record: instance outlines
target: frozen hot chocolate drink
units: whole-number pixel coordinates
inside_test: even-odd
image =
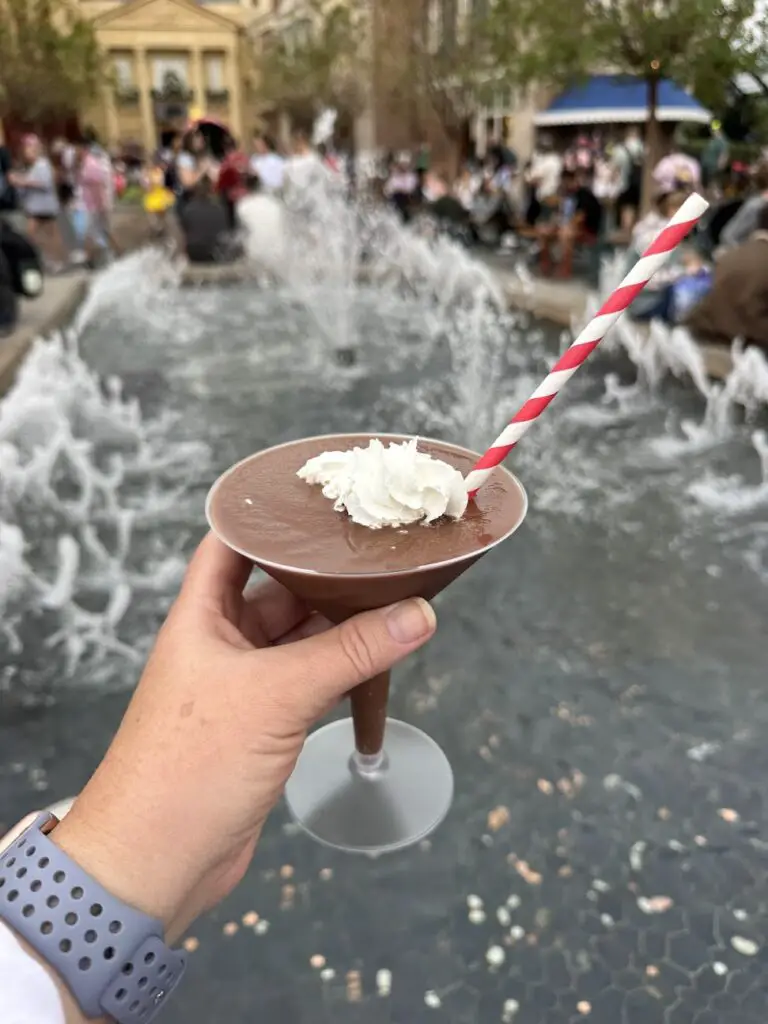
[[[304,439],[262,451],[233,466],[212,486],[206,512],[213,531],[229,546],[247,556],[313,608],[337,623],[356,613],[419,595],[429,600],[522,523],[528,502],[521,483],[501,466],[469,504],[463,479],[479,458],[474,452],[443,442],[405,437],[350,434]],[[337,722],[312,735],[286,793],[297,818],[319,839],[354,850],[390,849],[406,845],[430,831],[446,812],[452,791],[450,768],[438,747],[411,726],[385,719],[390,676],[388,672],[355,689],[351,694],[355,748],[352,769],[381,773],[388,752],[388,771],[394,771],[395,747],[413,745],[412,732],[429,744],[443,761],[434,767],[434,777],[447,771],[443,809],[429,827],[418,832],[410,821],[387,825],[374,815],[370,787],[363,795],[355,791],[349,765],[341,772],[352,789],[345,799],[343,829],[319,792],[311,801],[315,814],[295,800],[296,780],[302,778],[302,788],[318,786],[317,777],[301,767],[314,741],[342,724]],[[416,800],[411,763],[409,803]],[[428,807],[414,808],[414,821],[428,813]],[[332,838],[340,831],[345,833],[344,841]],[[406,766],[406,754],[398,754],[399,762]]]
[[[505,538],[521,523],[526,507],[526,496],[517,478],[501,467],[469,505],[462,480],[478,457],[472,452],[443,442],[396,437],[376,439],[368,435],[335,435],[292,442],[258,453],[234,466],[216,482],[208,499],[208,517],[215,532],[228,544],[267,568],[318,576],[316,594],[328,593],[328,577],[423,573],[446,562],[473,557]],[[422,474],[415,483],[408,478],[410,473]],[[343,465],[343,457],[350,456],[350,465]],[[367,601],[351,611],[370,606]],[[387,464],[388,453],[396,456]]]

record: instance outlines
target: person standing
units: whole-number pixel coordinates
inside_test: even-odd
[[[420,145],[417,150],[415,160],[415,170],[418,181],[418,186],[419,190],[423,189],[426,177],[431,168],[431,148],[428,142],[424,141]]]
[[[11,171],[8,177],[10,182],[18,189],[22,207],[27,218],[27,232],[34,243],[39,245],[46,259],[48,272],[57,273],[65,266],[65,249],[58,222],[60,207],[54,170],[38,136],[30,134],[24,137],[22,151],[23,171]]]
[[[226,212],[230,230],[234,231],[237,225],[236,208],[238,201],[245,196],[247,191],[245,181],[248,171],[249,162],[245,153],[238,148],[237,141],[229,135],[224,144],[224,155],[219,171],[216,188]]]
[[[309,132],[298,125],[291,133],[291,156],[286,162],[284,170],[284,186],[289,197],[294,199],[300,196],[313,198],[313,194],[327,186],[332,176],[311,144]]]
[[[250,160],[250,172],[259,179],[261,190],[265,193],[270,194],[279,193],[283,187],[285,171],[285,160],[276,150],[275,143],[268,134],[259,133],[254,136],[253,147],[254,152]]]
[[[17,214],[19,207],[18,194],[10,179],[12,168],[12,159],[9,149],[4,145],[0,143],[0,220],[12,221]]]
[[[727,140],[723,134],[719,122],[712,123],[711,136],[703,150],[701,157],[702,180],[705,189],[717,189],[721,183],[722,176],[728,164],[730,153],[730,147]]]
[[[526,174],[526,180],[532,189],[531,201],[529,205],[538,204],[537,218],[546,223],[555,216],[560,206],[560,188],[563,165],[561,157],[555,150],[551,136],[544,134],[539,139]]]
[[[18,317],[18,302],[12,281],[11,269],[2,250],[0,250],[0,340],[11,335],[15,328]],[[4,227],[0,222],[0,233]]]
[[[100,145],[94,132],[86,131],[80,145],[76,176],[76,199],[84,215],[78,241],[82,250],[90,241],[101,258],[119,251],[111,230],[111,216],[114,203],[114,184],[111,161],[108,154]]]
[[[617,181],[616,209],[621,230],[626,233],[630,233],[636,222],[641,202],[642,181],[645,150],[637,128],[632,127],[627,130],[624,140],[613,143],[610,150],[611,161],[614,165]]]

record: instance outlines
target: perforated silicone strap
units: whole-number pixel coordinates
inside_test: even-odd
[[[108,1014],[120,1024],[150,1024],[178,983],[185,968],[185,957],[164,944],[160,922],[117,900],[85,872],[48,838],[43,830],[56,823],[54,816],[43,812],[0,856],[0,917],[13,927],[62,977],[88,1019]]]

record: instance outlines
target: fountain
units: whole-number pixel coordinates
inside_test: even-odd
[[[199,949],[178,1007],[169,1006],[169,1024],[240,1017],[252,1003],[272,1018],[308,1018],[347,999],[351,973],[394,975],[389,1002],[344,1003],[351,1022],[378,1014],[411,1021],[442,1000],[446,1019],[554,1019],[637,1020],[716,1019],[713,1001],[734,1020],[760,1019],[765,997],[753,974],[768,939],[758,908],[763,900],[764,606],[768,569],[768,440],[759,419],[768,390],[762,355],[735,346],[733,375],[720,386],[710,384],[687,334],[654,329],[647,341],[626,321],[568,386],[511,457],[531,495],[532,512],[516,543],[486,558],[438,599],[442,627],[429,651],[430,675],[418,656],[405,665],[392,695],[394,713],[417,720],[440,739],[457,771],[457,806],[436,839],[402,858],[360,865],[305,844],[278,809],[265,830],[258,863],[232,898],[230,926],[215,917],[198,921]],[[258,273],[230,287],[179,288],[179,269],[157,252],[137,253],[100,274],[71,329],[36,344],[0,411],[0,807],[5,821],[77,790],[102,751],[203,527],[203,499],[209,483],[240,455],[300,435],[347,430],[406,430],[482,446],[539,381],[569,339],[506,308],[492,274],[450,243],[416,236],[383,211],[343,206],[316,231],[307,222],[296,261],[261,286]],[[342,343],[355,348],[357,365],[340,368],[333,354]],[[270,937],[234,923],[255,918],[257,906]],[[625,964],[640,950],[653,955],[641,972]],[[428,936],[417,956],[403,935]],[[254,957],[252,942],[273,944]]]

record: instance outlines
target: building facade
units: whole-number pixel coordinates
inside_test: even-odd
[[[541,99],[536,90],[521,95],[502,89],[489,106],[471,105],[458,125],[455,117],[446,117],[448,101],[437,96],[431,100],[409,86],[408,55],[416,35],[422,33],[427,46],[435,51],[450,41],[466,39],[474,18],[483,16],[485,0],[328,0],[329,5],[336,2],[359,3],[367,25],[364,41],[366,80],[362,85],[368,102],[356,118],[355,137],[357,151],[376,153],[413,148],[424,143],[429,143],[436,163],[448,166],[460,155],[472,153],[482,156],[490,143],[496,140],[512,147],[525,160],[534,146],[534,114]],[[310,24],[310,8],[317,5],[311,0],[267,0],[251,19],[250,28],[257,52],[279,35],[286,38]]]
[[[318,0],[78,0],[83,14],[93,20],[97,38],[111,68],[111,79],[83,116],[112,147],[136,146],[150,153],[170,130],[177,130],[201,115],[224,122],[238,139],[246,139],[261,120],[286,130],[278,109],[266,110],[259,94],[258,55],[276,37],[309,31]],[[355,112],[354,143],[359,154],[372,154],[430,144],[436,163],[449,164],[458,151],[482,154],[491,141],[505,141],[524,159],[532,148],[537,95],[522,98],[501,94],[492,109],[473,108],[460,132],[448,127],[439,107],[409,90],[402,60],[418,30],[426,25],[429,46],[439,47],[445,38],[460,38],[469,28],[477,0],[327,0],[360,5],[366,28],[363,39],[365,78],[361,85],[365,103]]]
[[[80,0],[82,13],[93,20],[97,38],[111,69],[111,79],[82,119],[95,127],[110,146],[137,146],[150,153],[169,131],[182,128],[191,120],[204,116],[224,122],[238,139],[250,134],[253,115],[258,106],[253,84],[253,56],[246,26],[264,4],[272,5],[271,0]]]

